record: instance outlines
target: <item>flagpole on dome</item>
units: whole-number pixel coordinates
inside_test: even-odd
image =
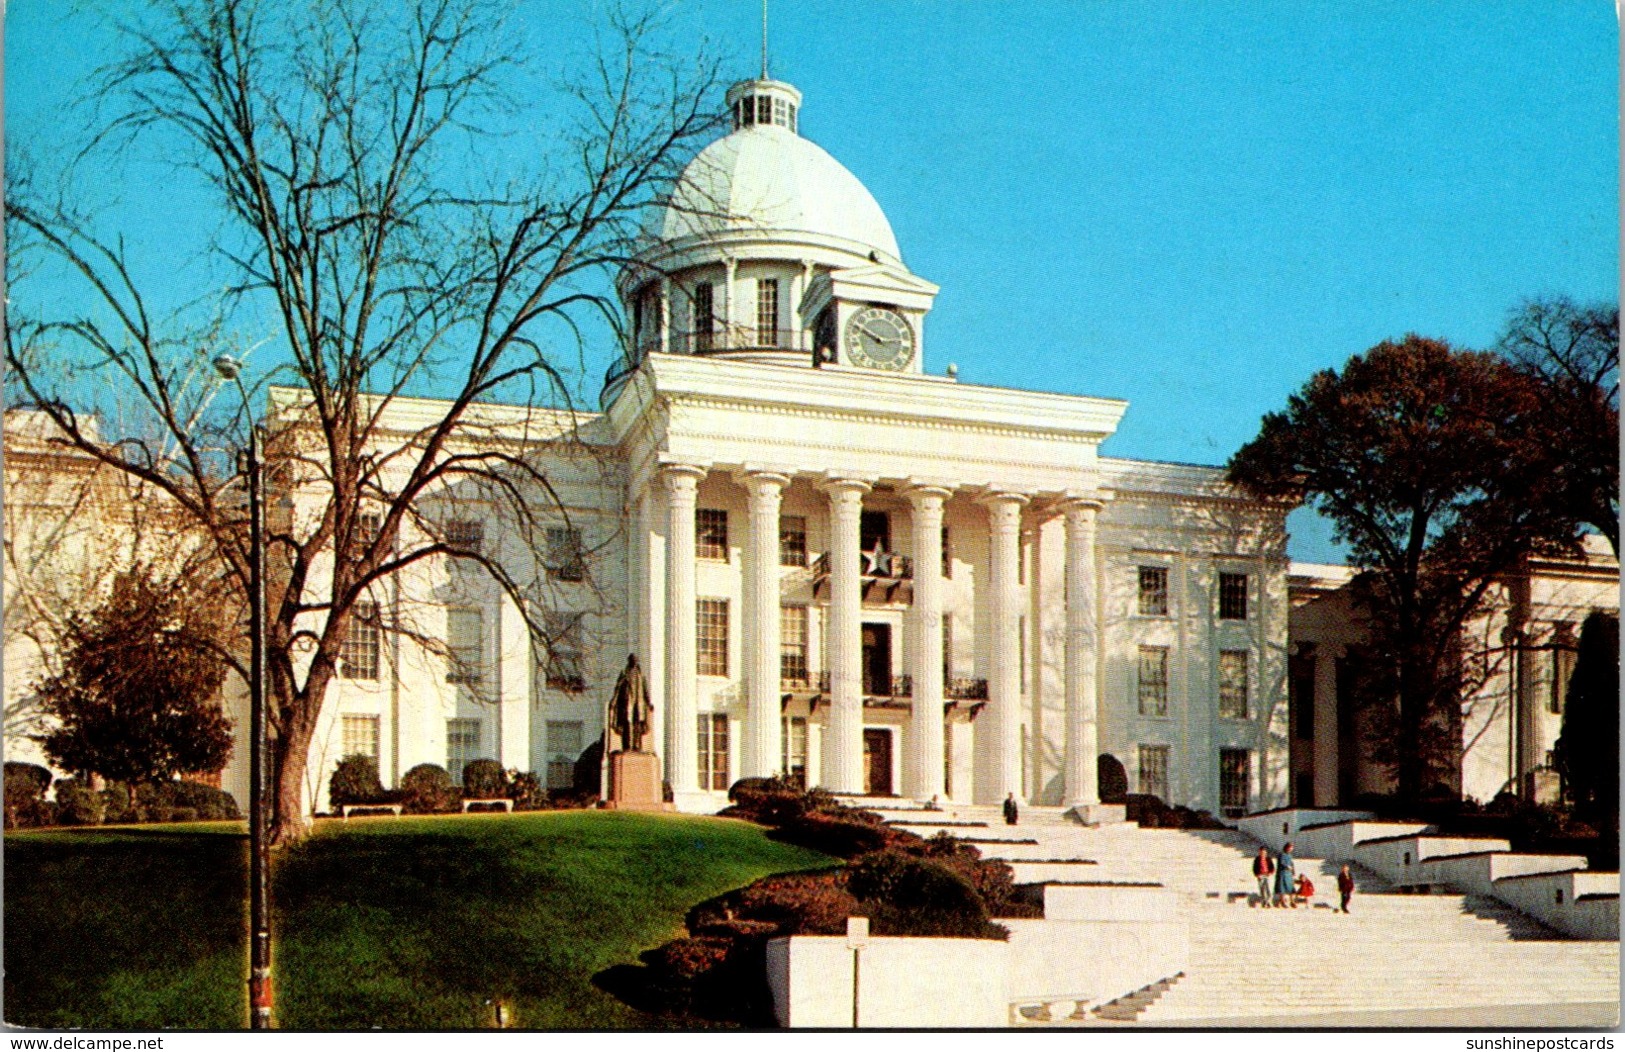
[[[769,71],[768,48],[768,0],[762,0],[762,51],[761,80],[770,80]]]

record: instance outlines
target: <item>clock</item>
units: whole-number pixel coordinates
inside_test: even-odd
[[[915,336],[912,326],[901,313],[886,307],[871,306],[860,309],[849,318],[845,330],[847,353],[852,364],[872,368],[899,372],[910,364],[915,352]]]

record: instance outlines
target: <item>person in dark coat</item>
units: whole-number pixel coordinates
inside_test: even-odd
[[[1258,883],[1259,903],[1262,908],[1270,908],[1273,897],[1273,881],[1275,868],[1267,847],[1261,847],[1253,862],[1253,874]]]
[[[1018,804],[1012,792],[1007,797],[1003,804],[1003,813],[1006,824],[1013,826],[1018,824],[1019,814]]]
[[[1340,897],[1340,913],[1349,914],[1349,904],[1354,891],[1355,883],[1349,865],[1344,864],[1340,869],[1337,879],[1337,886]]]

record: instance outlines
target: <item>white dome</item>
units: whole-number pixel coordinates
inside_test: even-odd
[[[742,128],[709,145],[686,167],[661,215],[655,233],[666,242],[729,231],[802,233],[851,243],[862,255],[873,249],[897,262],[901,258],[892,228],[876,201],[854,175],[821,148],[784,127],[760,124]]]

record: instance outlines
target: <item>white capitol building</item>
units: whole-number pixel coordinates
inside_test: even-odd
[[[727,98],[734,128],[689,163],[618,283],[632,330],[594,414],[493,403],[469,408],[453,451],[516,454],[546,478],[551,492],[527,494],[535,523],[505,522],[488,494],[444,489],[425,498],[403,526],[500,563],[529,609],[466,560],[422,561],[373,588],[345,646],[314,736],[305,785],[311,808],[326,810],[329,775],[343,755],[372,755],[386,786],[422,762],[460,772],[470,759],[489,758],[565,789],[604,728],[606,703],[629,652],[639,656],[656,710],[649,741],[676,807],[717,811],[734,780],[784,772],[833,790],[978,805],[1005,800],[1066,808],[1096,806],[1100,779],[1229,817],[1291,803],[1333,807],[1388,787],[1341,682],[1368,657],[1346,567],[1288,566],[1284,506],[1253,502],[1225,484],[1221,469],[1101,456],[1128,405],[1119,400],[970,385],[925,359],[934,285],[910,272],[883,211],[855,176],[797,131],[801,96],[790,84],[762,79],[735,84]],[[48,440],[36,412],[7,413],[7,592],[31,600],[7,605],[7,713],[26,713],[31,682],[53,662],[52,626],[108,568],[185,552],[138,522],[164,512]],[[1492,657],[1489,677],[1463,702],[1459,791],[1485,802],[1504,789],[1546,796],[1577,629],[1591,610],[1617,610],[1617,562],[1594,537],[1583,560],[1531,563],[1499,585],[1474,633]],[[397,398],[382,417],[379,453],[406,447],[447,411],[443,402]],[[321,480],[291,478],[274,514],[319,517]],[[8,757],[42,761],[31,724],[7,717]],[[269,410],[298,434],[302,391],[275,389]],[[237,748],[223,786],[244,798],[247,748]],[[225,700],[239,729],[248,726],[242,683],[229,680]]]
[[[325,708],[311,763],[312,804],[323,807],[328,771],[346,753],[372,752],[386,785],[422,761],[452,767],[485,756],[567,786],[573,761],[601,734],[607,698],[629,651],[641,659],[656,710],[651,742],[679,810],[719,810],[734,780],[789,771],[833,790],[976,802],[1095,805],[1099,756],[1122,762],[1131,785],[1195,807],[1239,813],[1285,799],[1286,509],[1247,501],[1224,484],[1218,469],[1107,458],[1098,451],[1128,407],[1123,401],[969,385],[926,367],[928,317],[937,286],[910,272],[883,211],[854,175],[796,130],[801,94],[786,83],[755,79],[728,91],[733,128],[688,165],[641,256],[618,279],[634,330],[629,359],[611,371],[600,415],[558,418],[581,442],[548,467],[561,507],[544,603],[557,632],[551,650],[530,645],[519,612],[497,588],[469,579],[438,616],[449,646],[483,671],[449,676],[446,662],[400,638],[360,636]],[[462,576],[445,566],[437,579],[397,585],[430,605]],[[504,553],[500,522],[450,526]],[[511,412],[535,433],[535,412]]]

